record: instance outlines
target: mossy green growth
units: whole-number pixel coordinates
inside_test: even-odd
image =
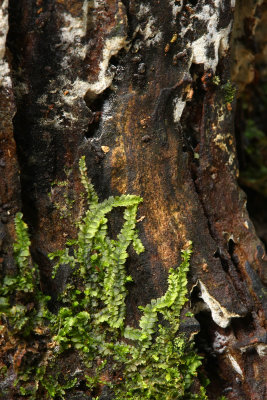
[[[199,394],[192,394],[190,389],[202,359],[197,355],[192,346],[179,332],[181,310],[187,300],[187,275],[192,248],[191,241],[182,252],[182,261],[180,267],[169,271],[168,288],[164,296],[154,300],[144,308],[138,329],[124,325],[125,311],[126,283],[132,279],[126,274],[125,263],[128,256],[127,249],[131,243],[138,254],[145,250],[135,230],[137,206],[143,200],[137,196],[124,195],[119,197],[112,197],[99,204],[97,195],[87,177],[85,161],[82,157],[80,161],[80,170],[83,184],[87,194],[88,210],[79,224],[78,238],[68,244],[72,249],[71,255],[68,247],[62,251],[50,254],[51,259],[58,258],[54,269],[55,273],[59,267],[67,264],[72,267],[73,277],[61,297],[64,307],[60,310],[55,323],[56,333],[55,339],[60,345],[61,351],[73,347],[84,353],[87,360],[93,362],[97,359],[101,360],[103,370],[107,359],[112,360],[113,369],[120,372],[120,380],[115,384],[109,380],[105,383],[111,387],[116,400],[129,399],[201,399],[207,398],[202,387]],[[124,207],[124,223],[116,240],[109,239],[107,227],[107,214],[115,207]],[[99,373],[87,380],[90,388],[101,383]]]
[[[192,243],[188,242],[189,247],[182,251],[182,262],[178,268],[169,270],[168,288],[164,296],[154,300],[143,309],[143,315],[140,320],[140,329],[135,329],[127,326],[124,331],[124,337],[133,341],[128,349],[130,356],[125,363],[124,382],[115,389],[116,400],[131,399],[175,400],[180,399],[206,399],[205,389],[201,387],[199,393],[191,393],[190,388],[197,374],[197,369],[201,364],[201,359],[193,349],[193,345],[184,336],[179,335],[180,317],[181,310],[187,300],[187,273],[189,269],[189,262],[192,251]]]
[[[93,395],[100,392],[104,384],[109,388],[111,398],[118,400],[149,399],[154,400],[207,399],[204,387],[192,394],[191,387],[197,375],[197,370],[201,363],[201,357],[197,355],[191,342],[179,332],[181,311],[187,300],[187,277],[192,249],[191,241],[182,252],[180,266],[169,271],[167,292],[161,297],[153,300],[143,308],[138,328],[125,325],[127,285],[132,279],[127,273],[125,266],[130,244],[138,255],[145,250],[136,231],[136,222],[137,207],[143,199],[133,195],[126,195],[111,197],[101,203],[87,175],[85,159],[81,157],[80,164],[81,179],[86,193],[87,209],[77,224],[78,228],[77,238],[67,242],[65,248],[49,255],[50,259],[55,260],[53,276],[67,265],[71,267],[72,273],[59,299],[61,306],[57,314],[51,314],[46,307],[47,298],[42,296],[37,288],[35,279],[36,269],[31,266],[29,248],[30,242],[26,227],[19,213],[16,218],[17,241],[15,245],[15,253],[19,272],[10,291],[8,284],[4,284],[4,292],[12,297],[17,283],[24,293],[28,291],[38,297],[35,301],[37,310],[29,318],[37,322],[38,310],[42,309],[38,323],[49,324],[50,342],[54,344],[53,357],[43,357],[58,366],[56,357],[62,357],[67,350],[77,351],[85,368],[84,374],[88,389]],[[27,381],[30,371],[36,382],[35,389],[30,392],[21,384],[20,394],[37,400],[40,392],[45,394],[43,399],[64,398],[66,390],[75,391],[76,382],[70,375],[68,383],[61,385],[50,375],[52,367],[48,362],[28,369]],[[115,240],[108,235],[108,215],[113,208],[123,208],[124,222]],[[9,299],[4,301],[4,315],[10,318],[7,309],[11,303]],[[28,328],[34,330],[36,322],[30,322]],[[16,332],[23,330],[24,324],[17,326]]]
[[[88,208],[84,216],[78,224],[78,238],[67,243],[66,249],[49,254],[50,259],[56,258],[57,262],[54,268],[53,277],[60,266],[69,265],[73,271],[73,277],[61,297],[64,306],[59,310],[58,319],[59,329],[56,338],[63,348],[73,345],[77,349],[92,353],[96,345],[103,342],[105,333],[122,329],[125,316],[125,298],[127,294],[126,284],[130,279],[125,270],[125,263],[128,256],[127,250],[130,243],[138,254],[144,250],[135,228],[137,208],[142,198],[132,195],[124,195],[116,197],[110,197],[99,204],[97,195],[87,177],[86,172],[85,160],[81,158],[80,163],[81,180],[86,190]],[[108,237],[107,215],[112,209],[118,207],[124,207],[124,222],[116,241]],[[106,323],[106,329],[102,328],[103,323]]]
[[[58,211],[60,219],[66,219],[71,217],[71,213],[75,200],[71,197],[73,196],[70,189],[70,184],[69,177],[71,170],[65,171],[66,175],[67,175],[68,179],[63,181],[55,180],[51,185],[51,191],[47,194],[51,202],[53,207]]]
[[[213,80],[214,85],[219,86],[221,82],[220,77],[217,75],[214,76],[212,82]]]
[[[234,100],[236,92],[236,89],[228,79],[227,83],[222,86],[222,87],[224,91],[224,99],[226,103],[232,103]]]
[[[17,275],[6,275],[0,288],[0,316],[5,318],[10,330],[13,334],[19,334],[25,336],[30,335],[49,313],[46,307],[46,304],[49,297],[45,296],[38,288],[39,279],[38,270],[31,260],[29,248],[30,242],[27,225],[24,223],[22,213],[17,213],[15,220],[15,227],[17,239],[14,244],[14,257],[17,268]]]

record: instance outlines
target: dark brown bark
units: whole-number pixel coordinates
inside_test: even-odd
[[[42,290],[55,297],[62,284],[51,280],[51,265],[46,254],[63,246],[66,238],[75,236],[74,221],[79,217],[80,209],[78,159],[85,154],[90,177],[100,197],[105,198],[111,194],[131,193],[142,196],[144,200],[139,212],[142,219],[138,228],[147,252],[138,257],[132,255],[128,267],[134,281],[128,297],[128,321],[138,321],[139,313],[137,307],[164,293],[168,268],[178,265],[180,249],[190,239],[194,247],[189,287],[193,309],[200,324],[197,340],[200,351],[205,354],[204,366],[212,381],[208,390],[211,400],[223,394],[229,399],[263,400],[266,395],[266,301],[264,287],[266,283],[266,254],[246,210],[246,196],[237,184],[238,172],[234,130],[235,103],[227,102],[225,86],[231,78],[230,69],[232,61],[233,78],[241,90],[255,78],[244,79],[248,59],[253,62],[250,44],[254,37],[252,30],[248,43],[242,32],[249,23],[266,19],[266,1],[248,2],[242,9],[242,2],[206,0],[196,1],[147,1],[143,3],[130,0],[84,2],[80,0],[10,0],[8,9],[6,1],[1,1],[2,14],[9,12],[9,30],[5,57],[1,61],[1,68],[11,68],[4,77],[0,94],[1,113],[1,179],[0,183],[1,205],[0,239],[2,243],[0,258],[5,270],[12,269],[12,243],[14,235],[13,216],[21,206],[31,230],[33,258],[40,268]],[[76,203],[63,216],[66,193]],[[68,180],[68,188],[57,186],[49,197],[52,182]],[[214,83],[214,76],[220,77],[220,84]]]

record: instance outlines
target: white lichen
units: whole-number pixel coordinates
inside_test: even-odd
[[[178,97],[175,97],[173,101],[173,118],[175,123],[177,123],[179,122],[183,112],[186,105],[186,101],[185,101]]]
[[[63,113],[64,119],[69,121],[72,122],[78,121],[78,117],[77,117],[72,113],[65,111],[63,111]]]
[[[74,82],[69,78],[67,72],[72,63],[74,58],[84,60],[88,51],[88,45],[83,43],[83,39],[86,35],[88,22],[88,15],[92,10],[103,6],[103,2],[97,1],[90,2],[84,0],[80,14],[74,17],[72,14],[64,12],[62,15],[63,26],[61,28],[61,39],[60,44],[63,48],[67,46],[67,51],[61,62],[62,73],[59,74],[56,81],[50,82],[47,92],[53,96],[57,91],[60,99],[55,102],[57,107],[63,107],[62,114],[62,118],[50,118],[50,114],[41,120],[43,125],[49,125],[53,123],[55,128],[63,128],[64,122],[75,122],[77,118],[71,112],[64,110],[64,103],[71,106],[79,101],[84,101],[86,94],[90,93],[91,97],[97,96],[110,86],[114,76],[114,72],[109,71],[109,64],[111,57],[117,55],[119,51],[127,45],[127,36],[126,29],[121,29],[128,21],[121,18],[121,9],[124,6],[119,2],[120,8],[117,15],[114,16],[117,24],[113,31],[121,32],[116,35],[110,36],[104,40],[102,50],[100,49],[98,61],[98,74],[93,81],[88,80],[77,77]],[[48,101],[49,96],[45,93],[36,101],[41,105],[46,106]],[[56,86],[57,90],[53,90]]]
[[[111,85],[114,76],[115,75],[108,70],[110,58],[118,53],[126,44],[126,36],[118,36],[106,40],[102,53],[102,59],[99,64],[99,71],[98,76],[94,82],[92,83],[77,78],[72,85],[70,82],[66,87],[68,94],[63,97],[64,102],[71,105],[79,98],[83,98],[89,90],[92,96],[95,96],[101,93]]]
[[[8,0],[4,0],[0,6],[0,60],[4,59],[5,51],[6,38],[8,30],[8,14],[7,10],[8,6]]]
[[[141,3],[138,11],[137,14],[136,13],[138,19],[143,18],[141,17],[145,17],[151,13],[151,9],[149,5],[147,4]]]
[[[233,152],[229,149],[226,143],[227,140],[231,141],[230,140],[232,139],[232,135],[229,133],[223,135],[221,134],[217,134],[214,139],[214,143],[225,153],[228,155],[228,159],[227,163],[231,166],[235,161],[235,156]]]
[[[10,75],[10,70],[9,66],[7,62],[3,60],[0,60],[0,86],[8,88],[10,88],[12,87],[12,83]]]
[[[256,346],[257,352],[260,357],[265,357],[267,354],[267,345],[262,343],[260,344],[259,344]]]
[[[240,366],[234,357],[230,354],[227,355],[231,363],[233,368],[236,372],[237,373],[243,378],[243,374],[242,370]]]
[[[233,312],[228,311],[225,307],[220,304],[217,299],[214,298],[208,291],[204,283],[203,283],[200,279],[198,283],[201,292],[200,296],[210,309],[213,321],[218,325],[223,328],[225,328],[230,324],[231,318],[235,318],[240,317],[242,316],[238,314]]]
[[[171,5],[172,9],[173,19],[173,23],[175,23],[175,20],[178,14],[181,10],[183,6],[183,0],[180,0],[179,2],[176,0],[169,0],[169,4]]]
[[[162,38],[162,32],[160,32],[156,26],[156,22],[154,18],[150,17],[147,22],[144,29],[141,29],[139,30],[142,35],[143,33],[144,39],[144,40],[147,46],[153,46],[160,42]]]
[[[44,94],[40,96],[37,100],[37,104],[42,105],[46,105],[48,101],[48,95],[46,94]]]
[[[229,37],[232,26],[232,21],[226,28],[218,29],[218,24],[221,4],[221,0],[214,0],[213,5],[205,5],[197,14],[193,14],[192,17],[205,22],[207,27],[207,32],[193,42],[188,43],[187,47],[192,49],[192,57],[191,62],[197,64],[203,64],[205,69],[211,69],[215,72],[219,60],[219,56],[224,54],[229,49]],[[184,36],[188,29],[193,29],[192,21],[187,27],[183,29],[182,34]],[[211,48],[213,52],[213,56],[209,56],[209,48]]]
[[[227,348],[228,338],[227,336],[223,335],[220,333],[216,331],[215,332],[215,336],[214,340],[213,345],[212,345],[215,352],[220,354],[224,353]]]
[[[126,36],[124,36],[116,36],[106,40],[105,45],[102,52],[102,59],[99,65],[100,70],[96,81],[92,83],[88,83],[88,89],[96,95],[102,93],[105,89],[111,85],[115,73],[107,73],[108,68],[110,59],[112,56],[117,55],[120,50],[127,45]]]
[[[41,125],[48,127],[53,127],[53,129],[59,129],[63,127],[64,127],[66,121],[61,117],[58,115],[54,115],[56,116],[50,117],[49,116],[46,118],[41,118],[40,121]]]
[[[103,105],[102,112],[102,122],[114,119],[113,107],[112,100],[113,99],[108,99],[110,100],[105,101]]]
[[[158,26],[159,25],[156,20],[152,15],[151,9],[149,5],[145,5],[142,3],[137,14],[137,18],[143,22],[141,28],[141,25],[139,25],[137,31],[141,33],[143,36],[144,43],[145,43],[147,47],[153,46],[157,44],[161,41],[162,37],[162,33],[159,29]]]
[[[73,84],[72,84],[69,80],[67,86],[66,84],[66,88],[68,88],[68,94],[66,95],[62,95],[62,98],[64,102],[70,105],[73,105],[79,98],[83,99],[87,92],[89,87],[89,83],[85,81],[78,78],[77,77]]]
[[[12,84],[10,76],[10,71],[8,63],[4,60],[6,48],[6,38],[8,30],[9,25],[8,24],[8,0],[4,0],[0,6],[0,86],[9,88],[13,85]]]
[[[81,38],[85,36],[86,32],[87,22],[86,24],[87,18],[87,10],[84,6],[83,8],[84,14],[80,17],[74,17],[70,14],[65,13],[63,14],[65,25],[61,30],[62,40],[65,43],[73,43],[77,38]]]
[[[109,62],[112,56],[117,55],[119,51],[127,45],[127,33],[120,35],[111,37],[106,39],[103,46],[102,52],[99,56],[99,72],[97,78],[94,79],[94,82],[84,81],[77,78],[74,83],[65,88],[69,91],[68,95],[63,97],[63,100],[70,105],[75,99],[84,97],[89,90],[94,96],[95,96],[101,93],[110,86],[114,77],[114,73],[108,72]],[[71,48],[71,53],[83,59],[85,58],[87,51],[87,46],[81,43],[81,38],[85,37],[87,26],[87,22],[89,5],[87,0],[85,0],[82,8],[83,12],[81,17],[74,17],[65,14],[64,17],[66,24],[61,30],[61,34],[63,43],[69,43]],[[62,67],[66,68],[70,59],[68,54],[63,60]],[[94,1],[93,8],[97,8],[101,6],[101,2]],[[125,23],[125,21],[119,19],[118,25]]]
[[[246,219],[243,223],[243,225],[248,231],[249,229],[249,224],[247,220]]]
[[[63,13],[64,26],[61,29],[61,41],[62,45],[68,44],[69,46],[70,55],[78,57],[84,59],[87,52],[88,46],[82,43],[81,44],[81,40],[86,34],[87,29],[88,9],[88,1],[84,0],[81,16],[75,17],[68,13]],[[62,66],[64,68],[68,68],[70,58],[69,55],[63,59]]]

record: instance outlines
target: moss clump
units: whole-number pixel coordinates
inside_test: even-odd
[[[236,92],[236,88],[234,87],[230,81],[226,81],[228,82],[222,86],[222,87],[224,91],[224,97],[225,103],[232,103],[234,100]]]
[[[185,399],[206,399],[205,390],[201,387],[197,393],[192,393],[191,388],[197,374],[197,370],[201,363],[201,358],[196,353],[191,342],[179,333],[181,310],[187,300],[187,276],[192,248],[191,242],[182,250],[180,267],[169,271],[167,292],[162,297],[153,300],[142,309],[143,313],[138,328],[125,326],[127,283],[133,279],[126,273],[125,264],[128,254],[130,244],[138,254],[145,251],[136,231],[136,217],[138,205],[142,200],[139,196],[123,195],[119,197],[111,197],[101,203],[87,175],[85,160],[83,157],[80,161],[81,180],[86,191],[87,210],[78,223],[78,234],[77,239],[67,242],[65,249],[49,254],[50,259],[55,260],[53,276],[57,273],[58,268],[64,268],[67,264],[73,272],[59,299],[61,306],[57,314],[49,313],[47,306],[47,298],[38,290],[38,280],[35,279],[37,268],[32,266],[29,249],[30,243],[26,225],[19,213],[16,218],[17,241],[14,246],[18,272],[10,286],[6,276],[2,291],[5,296],[2,301],[2,317],[7,318],[13,323],[12,334],[16,336],[22,333],[28,337],[44,327],[48,328],[49,345],[43,358],[36,363],[19,372],[17,381],[21,396],[33,399],[42,398],[47,399],[60,398],[64,399],[67,391],[74,391],[78,380],[61,372],[58,360],[71,350],[78,353],[84,368],[83,374],[89,393],[96,396],[101,393],[104,385],[110,392],[110,397],[117,400],[132,399],[170,400]],[[27,314],[27,303],[23,309],[20,323],[13,321],[10,315],[12,302],[17,306],[17,300],[13,293],[16,287],[34,297],[35,307],[31,314]],[[111,239],[108,234],[108,213],[114,208],[123,207],[124,223],[116,239]]]
[[[28,336],[37,329],[39,325],[43,323],[43,319],[46,318],[49,313],[46,306],[47,300],[50,298],[46,296],[38,289],[39,278],[38,269],[32,262],[29,249],[30,243],[27,226],[23,220],[23,213],[17,213],[15,220],[15,227],[17,239],[14,245],[14,257],[17,268],[17,274],[12,276],[6,275],[3,280],[0,290],[0,316],[5,320],[10,331],[14,335],[20,335],[24,337]]]

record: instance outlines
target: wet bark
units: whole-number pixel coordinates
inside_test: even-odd
[[[80,184],[78,168],[78,159],[85,154],[90,177],[102,200],[112,194],[132,193],[142,196],[144,200],[139,209],[139,232],[147,251],[138,257],[132,254],[127,267],[134,281],[127,300],[127,318],[131,323],[139,318],[138,305],[143,305],[166,291],[167,270],[180,262],[180,250],[188,240],[192,240],[194,249],[190,278],[191,305],[199,325],[196,340],[199,350],[205,356],[204,368],[211,381],[208,391],[211,400],[223,395],[228,399],[248,399],[263,400],[266,395],[266,290],[266,257],[264,247],[257,235],[246,208],[246,197],[237,182],[239,172],[236,151],[235,128],[235,101],[227,99],[227,83],[233,79],[240,91],[255,78],[251,71],[256,51],[251,44],[255,35],[256,24],[266,20],[266,1],[237,2],[228,0],[177,1],[171,0],[138,2],[130,0],[92,1],[71,0],[1,0],[1,14],[0,59],[1,87],[0,91],[1,121],[0,185],[1,203],[0,242],[1,246],[0,261],[4,272],[13,269],[12,246],[14,238],[13,216],[21,208],[31,231],[32,256],[40,269],[42,290],[55,298],[62,284],[51,279],[51,266],[47,253],[63,247],[66,239],[75,236],[76,228],[74,222],[80,215]],[[261,66],[267,62],[261,57]]]

